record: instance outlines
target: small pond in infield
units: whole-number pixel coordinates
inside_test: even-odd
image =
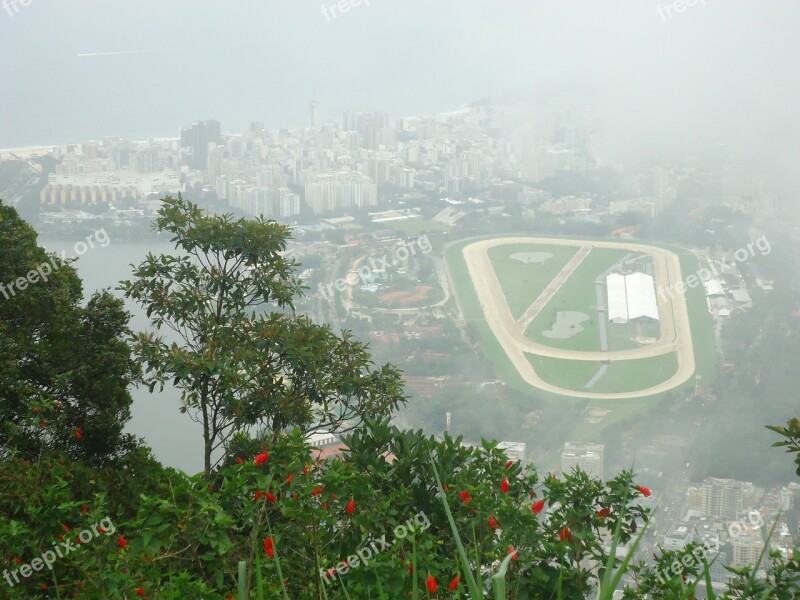
[[[556,319],[551,328],[543,332],[543,336],[548,338],[563,339],[572,338],[583,330],[581,324],[591,319],[586,313],[574,311],[563,311],[556,314]]]

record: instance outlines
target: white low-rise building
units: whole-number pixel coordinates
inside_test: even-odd
[[[658,308],[653,277],[644,273],[637,272],[627,275],[612,273],[607,276],[606,282],[608,301],[608,319],[614,323],[625,323],[643,318],[655,320],[659,320]]]

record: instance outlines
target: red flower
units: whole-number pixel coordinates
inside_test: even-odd
[[[309,467],[305,465],[303,471],[304,475],[307,475],[309,472]]]
[[[143,588],[142,587],[138,587],[136,590],[136,594],[139,596],[143,596],[144,594],[145,593]]]
[[[48,423],[45,421],[40,421],[40,427],[44,427],[43,428],[48,426]]]
[[[512,545],[508,550],[508,554],[512,554],[512,561],[518,561],[518,554],[516,550]]]
[[[271,492],[267,492],[266,497],[267,501],[271,502],[272,503],[276,502],[277,500],[276,496]]]
[[[506,469],[510,469],[513,466],[514,462],[515,461],[509,460],[506,463]]]
[[[432,575],[428,575],[426,582],[426,585],[428,592],[433,593],[437,591],[438,587],[438,586],[435,579]]]
[[[414,572],[414,566],[412,562],[409,566],[409,572],[412,576]]]
[[[319,487],[314,487],[311,493],[312,496],[318,496],[321,494],[324,489],[325,488]]]
[[[118,545],[120,549],[124,549],[127,545],[127,542],[124,537],[119,537],[118,540]]]
[[[639,491],[646,497],[652,496],[651,495],[652,491],[648,488],[642,485],[638,486]]]
[[[266,450],[256,456],[254,461],[256,465],[261,465],[268,460],[269,456],[269,454]]]
[[[65,532],[69,532],[70,530],[70,528],[65,524],[60,525]]]
[[[287,485],[289,483],[291,483],[295,476],[294,474],[291,474],[287,477],[286,481]]]
[[[603,508],[597,512],[597,516],[602,518],[607,517],[609,516],[611,512],[610,508],[606,507]]]
[[[572,535],[568,527],[563,527],[559,532],[559,539],[562,541],[570,541],[572,537]]]
[[[488,525],[490,529],[494,529],[498,527],[498,523],[494,517],[490,515],[488,521]]]
[[[501,491],[502,493],[506,493],[508,492],[510,488],[509,483],[507,479],[503,479],[501,482]]]
[[[258,501],[262,498],[266,497],[266,493],[260,490],[257,490],[254,496],[254,501]]]
[[[447,588],[451,591],[456,591],[459,585],[460,581],[460,575],[456,575],[450,582]]]
[[[264,539],[264,548],[266,553],[269,558],[274,558],[274,544],[273,539],[271,536]]]
[[[322,504],[322,508],[325,510],[327,510],[329,506],[327,502],[323,502]]]
[[[352,515],[355,511],[356,506],[354,501],[355,500],[351,499],[346,506],[346,512],[350,515]]]
[[[532,505],[531,509],[534,513],[538,515],[542,512],[545,505],[545,499],[541,499]]]
[[[459,497],[462,499],[464,504],[467,504],[473,499],[467,491],[463,491],[459,493]]]
[[[89,509],[88,505],[84,504],[81,509],[83,513],[87,513]]]
[[[101,533],[106,533],[106,530],[104,528],[100,527],[98,527],[98,531]]]
[[[236,460],[237,464],[242,465],[244,461],[243,460],[241,457],[236,457]]]
[[[33,414],[36,415],[38,415],[39,411],[37,407],[36,409],[34,406],[33,410]]]
[[[74,432],[76,439],[80,440],[83,438],[82,429],[81,427],[77,427]]]

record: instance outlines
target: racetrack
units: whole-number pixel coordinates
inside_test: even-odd
[[[521,243],[615,249],[647,254],[653,259],[656,288],[670,289],[671,284],[682,280],[679,257],[669,250],[640,244],[624,242],[573,240],[545,238],[524,238],[514,237],[478,241],[463,247],[463,254],[475,291],[481,305],[486,321],[511,362],[526,382],[545,391],[566,396],[599,399],[612,399],[639,398],[665,392],[689,380],[695,372],[695,362],[688,310],[684,294],[676,294],[672,298],[657,296],[662,336],[654,343],[637,348],[615,351],[578,351],[552,347],[526,338],[521,323],[529,321],[530,313],[540,311],[574,270],[560,272],[556,286],[548,286],[526,312],[526,317],[517,322],[513,317],[488,254],[489,249],[496,246]],[[629,360],[666,354],[671,352],[677,352],[678,368],[674,375],[664,382],[640,391],[613,393],[584,392],[558,387],[541,379],[525,355],[530,354],[569,360],[598,361]]]

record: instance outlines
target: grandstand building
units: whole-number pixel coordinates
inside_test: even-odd
[[[658,321],[659,317],[653,277],[644,273],[637,272],[627,275],[612,273],[607,276],[606,282],[608,301],[608,319],[614,323],[626,323],[640,319]]]

